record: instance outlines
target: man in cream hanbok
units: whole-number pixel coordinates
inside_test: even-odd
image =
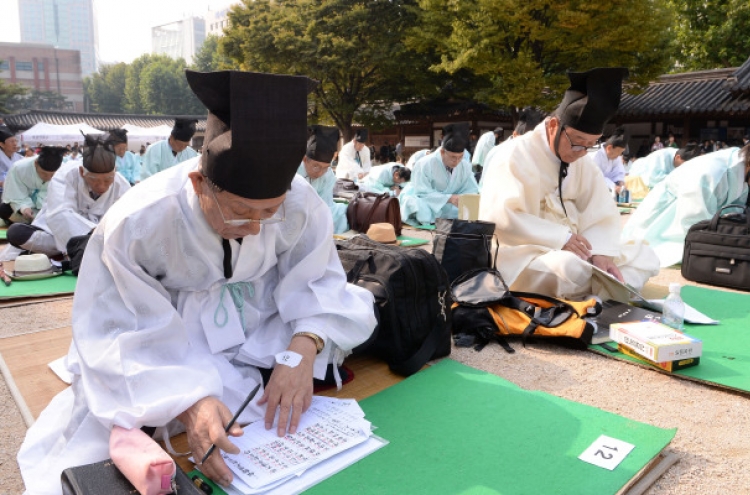
[[[346,214],[348,204],[338,203],[333,200],[333,194],[336,178],[331,169],[331,161],[337,149],[340,135],[338,128],[315,125],[310,127],[306,153],[302,163],[298,166],[297,174],[306,179],[330,209],[333,220],[333,234],[340,234],[349,230]]]
[[[371,157],[369,148],[366,144],[368,137],[368,129],[360,129],[355,132],[354,138],[343,146],[339,152],[338,157],[338,163],[336,169],[336,177],[339,179],[347,179],[357,181],[365,177],[369,172],[371,168]]]
[[[93,230],[107,211],[130,187],[126,180],[115,171],[115,155],[110,144],[105,143],[95,136],[86,136],[86,145],[84,149],[82,165],[74,161],[64,164],[54,175],[48,187],[46,203],[30,225],[22,224],[14,224],[8,230],[7,236],[9,243],[19,249],[56,256],[66,252],[66,245],[71,237],[87,234]]]
[[[197,152],[189,146],[190,141],[195,133],[197,120],[193,119],[186,119],[176,118],[170,137],[166,140],[162,140],[149,145],[142,157],[142,164],[140,172],[140,180],[142,181],[161,171],[174,166],[193,157],[197,156]]]
[[[658,255],[662,267],[670,266],[682,261],[685,237],[690,227],[696,223],[712,218],[721,207],[731,204],[745,204],[748,196],[748,173],[750,169],[750,147],[730,148],[695,157],[670,173],[650,191],[623,228],[622,239],[626,243],[646,241]]]
[[[571,299],[581,298],[593,294],[605,298],[614,297],[606,290],[608,277],[613,277],[640,289],[650,277],[658,273],[658,260],[651,249],[641,244],[622,245],[619,241],[620,216],[599,169],[587,154],[587,149],[595,147],[606,123],[619,107],[622,80],[626,69],[595,69],[582,73],[569,73],[571,84],[556,112],[529,133],[515,139],[490,162],[480,201],[479,219],[495,223],[498,240],[498,267],[511,289]],[[600,274],[595,267],[610,275]]]
[[[443,141],[438,150],[420,159],[414,166],[410,182],[399,195],[402,221],[417,226],[421,224],[434,224],[436,218],[445,218],[454,219],[458,217],[458,200],[460,194],[477,194],[478,186],[471,169],[470,157],[466,151],[469,140],[469,123],[447,124],[443,129]]]
[[[131,186],[139,182],[141,173],[141,159],[133,153],[127,150],[127,144],[128,142],[126,129],[117,129],[110,132],[107,139],[112,144],[116,157],[116,170],[129,182]]]
[[[212,444],[222,451],[240,453],[227,437],[241,435],[241,425],[260,420],[280,437],[296,431],[300,417],[312,401],[313,377],[323,378],[330,363],[339,364],[353,348],[366,340],[374,330],[373,297],[367,290],[348,284],[332,239],[332,224],[328,207],[296,170],[305,152],[308,78],[232,71],[205,73],[186,71],[188,84],[209,110],[203,155],[143,181],[110,210],[89,241],[73,306],[73,343],[66,362],[73,375],[72,387],[56,396],[29,431],[17,457],[29,495],[60,494],[60,472],[67,467],[100,461],[109,457],[108,444],[111,428],[165,427],[155,433],[185,429],[193,458],[200,460]],[[201,465],[202,472],[225,487],[233,476],[217,451]],[[251,390],[260,383],[261,390],[226,435],[223,430]]]
[[[31,223],[45,204],[49,182],[60,167],[66,149],[62,147],[53,147],[43,146],[39,155],[20,160],[14,164],[6,177],[0,208],[0,217],[8,223]]]
[[[368,175],[361,182],[360,189],[367,192],[372,192],[380,194],[387,193],[391,196],[398,196],[402,188],[411,179],[411,170],[397,162],[391,162],[386,164],[373,167]]]

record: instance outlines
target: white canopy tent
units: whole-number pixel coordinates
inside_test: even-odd
[[[122,128],[127,130],[128,144],[128,149],[133,152],[137,153],[142,145],[153,144],[154,142],[166,139],[171,135],[172,128],[166,125],[145,128],[130,124],[125,124]]]
[[[83,122],[75,124],[65,125],[57,125],[40,122],[18,136],[21,142],[30,146],[35,146],[40,143],[44,145],[52,145],[63,146],[76,143],[81,144],[84,142],[84,136],[80,133],[89,134],[104,134],[104,131],[99,130]]]

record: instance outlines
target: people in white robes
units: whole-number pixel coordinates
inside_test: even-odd
[[[623,228],[622,237],[623,242],[646,241],[658,255],[662,267],[673,265],[682,261],[685,237],[690,227],[696,223],[712,218],[721,207],[731,204],[745,204],[748,193],[747,175],[750,162],[750,148],[746,147],[741,150],[737,148],[729,148],[696,157],[678,167],[655,186],[632,214]],[[659,153],[669,149],[652,152]]]
[[[595,69],[582,73],[569,73],[571,84],[555,114],[537,126],[534,131],[512,140],[490,163],[480,199],[479,219],[495,223],[499,243],[497,261],[499,270],[512,290],[532,292],[575,300],[593,294],[605,298],[611,297],[594,266],[615,278],[641,289],[649,277],[658,273],[658,260],[649,247],[641,244],[622,245],[619,240],[620,218],[599,169],[587,154],[587,148],[596,145],[606,123],[619,107],[622,78],[626,69]]]
[[[503,131],[503,127],[496,127],[493,131],[489,131],[481,135],[475,147],[471,160],[474,170],[478,171],[482,170],[487,155],[500,141],[502,139]]]
[[[140,181],[141,167],[141,159],[133,153],[127,150],[127,146],[128,142],[126,129],[118,129],[111,131],[108,135],[108,139],[112,144],[116,157],[116,171],[120,174],[129,182],[131,186],[134,185]]]
[[[431,153],[431,149],[422,149],[413,153],[409,158],[405,166],[409,169],[412,170],[415,163],[421,158]]]
[[[8,230],[7,236],[9,243],[19,249],[56,256],[66,252],[66,246],[71,237],[87,234],[93,230],[107,211],[130,187],[129,183],[115,171],[115,155],[111,148],[96,137],[87,136],[82,165],[72,162],[65,163],[54,175],[48,186],[46,203],[30,225],[20,224],[13,224]]]
[[[371,162],[370,149],[366,144],[368,136],[368,129],[358,129],[353,139],[342,147],[338,155],[338,163],[336,169],[336,177],[339,179],[347,179],[357,181],[361,180],[369,173],[372,166]]]
[[[650,153],[650,154],[635,161],[628,174],[632,178],[639,177],[642,182],[649,188],[653,188],[662,181],[673,171],[685,162],[699,155],[700,150],[697,145],[693,144],[679,149],[668,147]]]
[[[31,223],[45,204],[49,182],[60,167],[66,149],[62,147],[51,147],[43,146],[39,155],[19,160],[10,170],[6,177],[0,208],[0,217],[7,223]]]
[[[316,126],[310,127],[306,154],[296,173],[304,178],[315,190],[323,201],[328,205],[332,216],[334,234],[340,234],[350,230],[346,215],[348,204],[335,202],[333,198],[333,194],[336,178],[331,168],[331,163],[336,151],[340,134],[338,129],[334,127]]]
[[[334,246],[329,209],[303,177],[295,176],[299,161],[305,151],[308,79],[303,77],[233,72],[202,73],[187,71],[187,81],[202,101],[211,105],[203,154],[142,182],[110,210],[90,239],[81,269],[73,310],[73,343],[66,363],[74,378],[70,388],[57,395],[29,430],[17,458],[29,495],[60,495],[60,473],[65,467],[100,461],[109,457],[108,443],[112,426],[127,428],[155,427],[171,431],[185,430],[193,457],[200,460],[212,443],[218,450],[201,465],[202,473],[226,487],[233,477],[219,451],[240,452],[227,438],[241,434],[241,425],[261,420],[279,436],[295,432],[301,414],[311,405],[313,377],[322,378],[330,363],[340,364],[350,350],[367,339],[375,326],[372,294],[348,283]],[[223,429],[250,391],[259,384],[263,387],[226,435]],[[269,119],[283,114],[285,125],[269,126]],[[230,115],[249,115],[255,111],[255,119],[230,120]],[[229,77],[231,93],[217,91]],[[268,128],[279,129],[277,139],[268,139]],[[256,102],[269,102],[266,109]]]
[[[404,186],[411,179],[411,170],[397,162],[391,162],[389,163],[373,167],[370,172],[360,183],[360,190],[367,192],[372,192],[380,194],[387,193],[391,196],[398,196]]]
[[[142,158],[142,164],[140,172],[140,180],[142,181],[152,176],[157,173],[196,156],[197,152],[189,146],[190,141],[195,133],[196,125],[197,121],[193,119],[184,119],[176,118],[170,137],[166,140],[158,141],[148,146]]]
[[[612,194],[619,194],[625,186],[625,178],[626,174],[622,156],[628,146],[627,142],[628,138],[625,132],[624,128],[618,128],[604,143],[599,149],[592,154],[592,158],[601,171],[608,188]]]
[[[3,183],[8,172],[15,162],[20,160],[24,157],[18,153],[18,140],[10,129],[4,125],[0,125],[0,195],[3,190]]]
[[[425,156],[416,163],[412,172],[411,180],[399,195],[399,199],[402,221],[417,226],[425,224],[434,224],[436,218],[456,219],[458,215],[458,199],[461,194],[477,194],[478,186],[471,168],[470,158],[466,150],[469,138],[469,123],[447,124],[443,129],[443,143],[435,152]]]

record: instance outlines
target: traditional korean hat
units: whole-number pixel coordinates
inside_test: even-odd
[[[174,139],[184,142],[189,142],[195,133],[196,129],[197,120],[195,119],[176,118],[171,134]]]
[[[309,136],[307,142],[306,156],[311,159],[317,161],[327,163],[331,162],[335,153],[338,148],[338,143],[340,136],[339,128],[317,125],[313,125],[308,128]]]
[[[51,263],[47,255],[38,253],[33,254],[21,255],[16,258],[14,264],[14,268],[13,272],[8,274],[13,278],[18,279],[27,279],[31,280],[52,277],[61,274],[62,270]]]
[[[43,146],[37,158],[36,162],[44,171],[53,172],[58,170],[61,165],[64,155],[67,151],[66,147]]]
[[[107,173],[111,172],[115,169],[116,161],[116,156],[110,142],[106,141],[97,135],[84,135],[85,139],[83,152],[82,153],[83,158],[82,160],[84,168],[93,173]]]
[[[555,112],[561,123],[586,134],[599,135],[603,133],[604,126],[616,112],[620,103],[623,79],[627,77],[629,71],[625,68],[596,68],[585,72],[569,72],[570,87],[566,91],[562,101]]]
[[[307,130],[307,95],[316,84],[308,77],[233,71],[223,71],[204,73],[187,70],[185,75],[192,90],[209,111],[201,161],[203,173],[219,188],[247,199],[270,199],[283,195],[290,187],[300,161],[306,150]]]
[[[397,240],[394,226],[389,223],[373,223],[369,228],[366,234],[371,240],[385,244],[391,244],[400,245],[401,241]]]
[[[442,146],[445,151],[461,153],[467,149],[469,142],[470,126],[468,122],[462,122],[458,123],[451,123],[443,127],[443,135]]]
[[[0,142],[4,142],[9,138],[14,136],[15,134],[5,125],[0,125]]]
[[[127,129],[115,129],[110,131],[106,139],[109,142],[113,144],[128,143],[127,133],[128,133]]]
[[[364,129],[358,129],[355,133],[355,139],[357,142],[364,143],[367,141],[368,137],[368,129],[362,128]]]

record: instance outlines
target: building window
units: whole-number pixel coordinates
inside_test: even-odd
[[[8,61],[4,60],[2,61],[0,61],[0,70],[8,70],[10,69],[10,65]]]
[[[37,70],[40,72],[44,72],[44,62],[42,61],[38,61],[37,64]]]
[[[26,62],[16,61],[15,66],[16,70],[19,71],[29,71],[29,72],[33,71],[33,66],[32,62]]]

